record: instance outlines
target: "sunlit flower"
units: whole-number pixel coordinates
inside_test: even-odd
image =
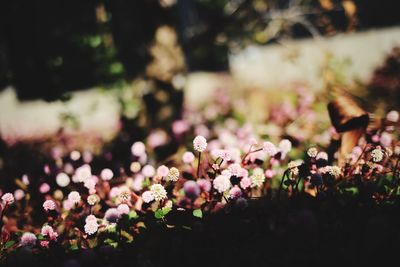
[[[288,139],[284,139],[280,141],[279,145],[278,145],[281,151],[286,154],[286,153],[290,152],[290,151],[292,148],[292,144]]]
[[[131,150],[131,151],[133,155],[138,157],[144,154],[145,152],[145,146],[143,142],[137,141],[139,142],[136,142],[132,145]]]
[[[263,184],[265,180],[265,177],[262,169],[260,168],[256,168],[258,169],[255,169],[252,176],[250,177],[251,181],[251,186],[254,187],[261,187]]]
[[[178,169],[174,167],[171,167],[169,170],[168,175],[167,173],[166,180],[168,181],[172,181],[174,182],[178,180],[180,174]]]
[[[167,198],[167,193],[163,186],[160,184],[153,184],[150,188],[150,190],[153,194],[155,200],[158,201],[162,200]]]
[[[193,153],[191,152],[187,152],[189,151],[185,152],[182,156],[182,161],[187,164],[188,164],[192,163],[195,159],[195,157]]]
[[[371,155],[372,159],[374,162],[378,162],[382,161],[382,160],[384,156],[384,152],[380,149],[376,148],[377,149],[372,150]]]
[[[194,150],[198,151],[199,152],[203,152],[207,147],[207,140],[202,136],[199,135],[195,137],[193,141]]]
[[[14,201],[14,197],[12,193],[5,193],[2,197],[3,202],[9,205],[10,203],[11,205]]]
[[[97,232],[99,226],[97,222],[98,221],[88,221],[84,226],[84,230],[86,234],[91,235]]]
[[[399,119],[399,113],[397,111],[393,110],[389,112],[386,117],[387,120],[394,123],[398,121]]]
[[[70,192],[68,196],[68,200],[75,204],[79,203],[81,199],[81,197],[79,193],[80,192],[75,191],[71,191],[73,192]]]
[[[91,168],[88,164],[86,164],[76,169],[75,174],[73,177],[73,181],[76,182],[83,182],[88,179],[92,177]]]
[[[142,174],[146,177],[153,177],[155,174],[155,170],[153,166],[149,165],[145,165],[142,169]]]
[[[158,176],[163,177],[167,176],[169,172],[169,168],[167,166],[163,165],[162,165],[158,167],[157,170],[157,174]]]
[[[312,147],[308,149],[307,154],[310,158],[315,158],[317,156],[318,152],[317,148],[313,147]]]
[[[218,175],[213,181],[213,185],[216,190],[220,193],[222,193],[229,189],[231,187],[231,183],[229,177],[228,177],[224,175]]]
[[[68,186],[70,182],[70,178],[66,173],[62,172],[60,173],[56,176],[56,181],[57,185],[61,186],[59,187],[64,187]]]
[[[118,211],[122,214],[128,214],[130,210],[129,206],[128,205],[123,203],[123,204],[118,205],[117,210],[118,208]]]
[[[265,151],[268,156],[273,156],[277,153],[277,149],[275,145],[272,143],[268,141],[267,141],[263,143],[263,151]]]
[[[94,205],[99,201],[99,197],[95,194],[91,194],[93,195],[89,195],[87,198],[87,201],[89,205],[93,206]]]
[[[154,200],[154,195],[152,191],[145,191],[144,193],[143,191],[142,198],[145,203],[149,203]]]
[[[54,210],[55,210],[56,206],[55,202],[52,200],[47,200],[43,203],[43,207],[45,211]]]
[[[100,176],[103,180],[107,181],[112,179],[114,175],[111,169],[106,168],[102,170]]]

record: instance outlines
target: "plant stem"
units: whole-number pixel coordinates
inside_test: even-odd
[[[197,170],[197,178],[201,178],[199,177],[200,175],[200,169],[201,155],[203,153],[199,152],[199,156]]]

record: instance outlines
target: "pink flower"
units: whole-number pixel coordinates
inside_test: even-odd
[[[292,148],[292,144],[288,139],[284,139],[280,141],[279,146],[280,150],[285,154],[289,152]]]
[[[169,172],[169,168],[164,165],[162,165],[158,167],[157,170],[157,175],[161,177],[163,177],[167,176]]]
[[[10,203],[11,205],[14,201],[14,197],[12,193],[5,193],[2,197],[3,202],[4,202],[9,205]]]
[[[265,151],[266,152],[268,156],[273,156],[277,153],[277,149],[275,145],[272,143],[267,141],[263,143],[263,151]]]
[[[363,151],[361,147],[357,146],[352,149],[352,153],[355,157],[359,157],[362,153]]]
[[[87,179],[84,183],[84,185],[87,189],[92,190],[95,188],[96,184],[96,182],[92,179]]]
[[[121,192],[120,188],[116,187],[115,187],[111,188],[111,189],[109,193],[109,197],[112,198],[119,196]]]
[[[85,225],[84,226],[84,230],[86,234],[91,235],[97,232],[99,226],[97,222],[98,221],[87,221]]]
[[[50,191],[50,187],[47,183],[43,183],[43,185],[42,183],[39,189],[40,193],[44,194]]]
[[[145,165],[142,169],[142,174],[146,177],[153,177],[155,174],[155,170],[153,166],[149,165]]]
[[[199,152],[203,152],[207,147],[207,140],[202,136],[199,135],[195,137],[193,141],[194,150],[198,151]]]
[[[21,237],[20,244],[23,246],[34,246],[36,244],[37,238],[34,234],[29,232],[25,232]]]
[[[219,175],[214,179],[213,184],[214,188],[220,193],[222,193],[229,189],[231,187],[231,183],[229,177],[223,175]]]
[[[397,111],[393,110],[391,111],[387,114],[386,119],[391,122],[395,122],[394,123],[398,121],[399,119],[399,113]]]
[[[247,189],[251,184],[251,179],[249,177],[245,177],[241,179],[240,184],[241,188],[243,189]]]
[[[231,155],[230,151],[226,150],[220,150],[219,153],[219,157],[223,159],[225,161],[230,161],[232,159],[232,155]]]
[[[239,177],[241,175],[241,171],[242,169],[240,165],[241,164],[235,163],[230,165],[229,165],[228,169],[232,176],[233,175]]]
[[[72,206],[73,208],[74,203],[67,199],[68,200],[64,200],[63,203],[63,209],[67,211],[71,210]]]
[[[100,176],[103,180],[107,181],[112,179],[114,175],[111,169],[106,168],[102,170]]]
[[[83,182],[90,178],[91,178],[92,175],[91,171],[91,167],[87,164],[86,164],[76,169],[75,174],[73,178],[74,182]]]
[[[131,150],[132,154],[135,156],[139,157],[143,155],[144,153],[145,155],[145,146],[143,142],[137,141],[139,142],[136,142],[132,145]]]
[[[317,161],[319,159],[328,160],[328,154],[325,152],[322,151],[318,153],[316,157]]]
[[[371,138],[371,140],[375,143],[379,142],[380,141],[380,137],[377,135],[373,135]]]
[[[195,157],[193,153],[191,152],[185,152],[182,157],[182,161],[187,164],[188,164],[192,163],[195,159]]]
[[[166,132],[162,130],[159,129],[157,130],[152,131],[148,137],[147,142],[150,147],[154,148],[166,144],[168,140],[168,136]]]
[[[49,248],[49,244],[50,242],[46,240],[41,240],[40,242],[40,246],[45,248]]]
[[[73,191],[69,193],[68,198],[69,201],[75,204],[79,203],[81,199],[81,197],[79,193],[80,192],[74,191]]]
[[[230,196],[232,199],[236,199],[240,197],[241,197],[242,193],[241,189],[239,187],[235,186],[236,187],[231,188],[230,193],[229,191]]]
[[[189,130],[189,124],[184,120],[176,120],[178,121],[174,121],[172,125],[172,130],[175,135],[180,135]]]
[[[381,145],[384,147],[390,147],[392,142],[392,137],[389,133],[385,132],[384,131],[381,135],[380,140]]]
[[[145,203],[149,203],[154,200],[154,195],[152,191],[145,191],[144,193],[143,191],[142,198]]]
[[[265,172],[265,177],[269,179],[270,179],[274,176],[275,172],[273,170],[267,169]]]
[[[54,210],[55,210],[56,206],[55,202],[52,200],[47,200],[43,203],[43,207],[45,211]]]
[[[118,211],[122,214],[128,214],[130,210],[129,206],[126,204],[120,204],[117,208]]]
[[[211,188],[211,182],[209,180],[202,178],[203,179],[199,179],[196,181],[200,188],[202,190],[206,192],[209,192]]]
[[[88,215],[85,220],[86,223],[91,222],[97,222],[97,218],[93,215]]]
[[[48,236],[51,240],[55,240],[58,236],[57,232],[55,232],[53,228],[51,226],[47,225],[43,226],[41,230],[41,234],[44,236]]]
[[[25,193],[22,189],[18,189],[14,191],[14,196],[17,201],[22,199],[23,197],[24,199]]]

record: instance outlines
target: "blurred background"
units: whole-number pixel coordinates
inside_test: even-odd
[[[300,98],[299,91],[308,91],[325,106],[334,87],[339,87],[360,99],[366,109],[377,113],[400,107],[400,29],[399,2],[391,0],[115,0],[0,1],[0,143],[2,174],[22,175],[24,170],[13,171],[19,162],[34,166],[37,153],[31,151],[49,151],[56,143],[66,153],[74,149],[97,151],[105,149],[112,151],[125,146],[129,147],[132,141],[142,139],[158,131],[168,134],[174,121],[184,118],[187,112],[217,113],[223,117],[228,115],[221,110],[203,109],[210,103],[228,97],[235,109],[234,113],[246,121],[261,125],[267,123],[274,113],[274,106]],[[176,147],[172,142],[164,141],[166,154],[173,152]],[[272,135],[271,124],[262,129],[266,135]],[[324,123],[329,124],[325,109],[321,108],[319,114],[325,117]],[[298,127],[285,132],[298,132]]]

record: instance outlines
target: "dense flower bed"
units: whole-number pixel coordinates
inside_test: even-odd
[[[46,257],[54,259],[61,258],[69,264],[72,259],[87,258],[95,265],[95,254],[108,255],[107,259],[115,257],[121,262],[127,260],[127,254],[134,253],[136,264],[146,266],[146,247],[156,249],[155,256],[162,247],[148,244],[149,240],[163,243],[162,238],[186,238],[184,233],[191,231],[191,238],[198,238],[191,253],[198,255],[198,251],[226,246],[225,242],[232,242],[247,235],[251,247],[251,237],[264,234],[278,245],[289,237],[288,232],[280,240],[281,220],[286,221],[285,230],[290,229],[292,223],[301,225],[290,242],[315,242],[314,230],[308,228],[315,224],[315,216],[324,217],[323,222],[328,222],[329,215],[320,215],[325,212],[332,213],[332,223],[347,224],[339,218],[340,209],[350,212],[359,206],[361,217],[367,217],[368,211],[385,207],[398,210],[399,196],[399,170],[400,148],[396,126],[400,115],[395,111],[389,112],[378,130],[367,131],[339,166],[337,162],[338,153],[333,153],[326,139],[337,140],[338,134],[333,128],[321,130],[320,137],[283,134],[280,140],[268,135],[268,140],[250,125],[233,118],[222,120],[215,115],[229,116],[231,107],[219,103],[209,107],[205,117],[187,111],[184,118],[172,124],[172,137],[161,131],[151,133],[146,142],[136,141],[130,146],[129,167],[112,165],[112,155],[107,153],[101,156],[107,160],[99,164],[91,153],[75,151],[64,157],[55,149],[51,159],[44,165],[42,174],[27,174],[16,180],[18,187],[13,193],[3,191],[1,209],[1,255],[4,263],[12,264],[19,261],[11,255],[35,255],[39,261]],[[296,115],[309,113],[309,122],[312,123],[312,104],[304,106],[305,100],[293,108],[286,106],[278,112],[271,112],[270,123],[285,129],[296,127]],[[180,144],[178,151],[162,162],[156,160],[155,147],[165,143],[170,137]],[[176,244],[183,251],[189,251],[185,245]],[[231,233],[228,239],[223,232],[228,229]],[[225,240],[214,240],[216,236],[224,236]],[[279,260],[274,256],[270,258],[272,264]],[[202,261],[215,257],[208,255],[203,257]],[[254,246],[263,242],[256,238]],[[265,224],[265,229],[259,229],[261,222]],[[298,253],[291,252],[293,257],[299,257]],[[158,265],[163,261],[156,261],[151,263]],[[256,256],[253,262],[264,257]]]

